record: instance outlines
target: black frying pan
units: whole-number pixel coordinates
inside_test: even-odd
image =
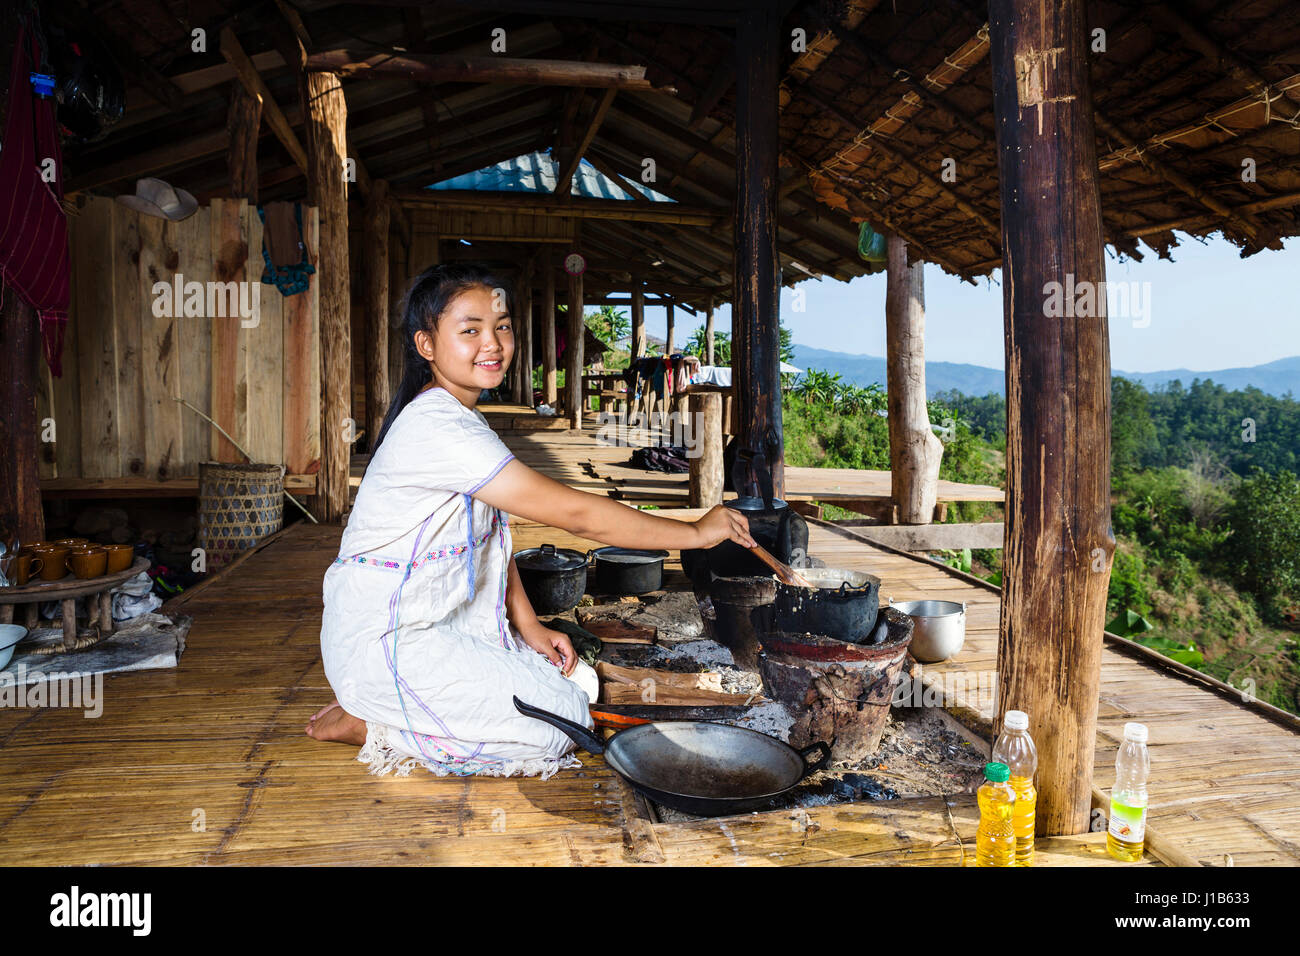
[[[607,741],[577,723],[524,703],[515,696],[514,704],[521,713],[556,726],[587,752],[603,756],[610,768],[646,797],[666,806],[699,816],[720,816],[757,810],[789,791],[804,777],[826,766],[831,748],[822,741],[800,751],[775,738],[750,729],[701,721],[673,721],[646,723],[620,731]],[[820,757],[811,764],[807,757],[820,750]]]

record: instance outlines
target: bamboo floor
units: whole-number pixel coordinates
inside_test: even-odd
[[[524,778],[438,778],[419,770],[406,778],[368,776],[353,747],[315,742],[303,733],[307,718],[331,699],[319,653],[321,578],[337,552],[340,529],[298,523],[166,609],[194,617],[186,651],[177,669],[106,675],[102,716],[89,722],[80,710],[0,707],[0,865],[482,864],[487,865],[961,865],[971,860],[978,814],[973,795],[846,804],[683,823],[653,822],[644,805],[594,757],[546,782]],[[1124,720],[1139,719],[1152,729],[1151,838],[1144,865],[1295,865],[1300,862],[1300,721],[1272,714],[1120,640],[1108,639],[1103,664],[1095,787],[1104,800]],[[832,566],[865,568],[883,579],[883,596],[963,599],[969,606],[967,646],[953,662],[923,669],[927,685],[956,690],[949,711],[987,737],[994,700],[978,677],[994,668],[998,593],[946,568],[870,544],[852,531],[810,521],[810,552]],[[525,430],[502,434],[521,459],[565,481],[575,454],[590,458],[591,439],[570,435],[566,443]],[[1037,865],[1121,865],[1107,857],[1103,832],[1039,840]],[[584,548],[596,545],[534,523],[512,521],[515,549],[547,542]],[[681,510],[660,513],[688,520],[700,513]]]

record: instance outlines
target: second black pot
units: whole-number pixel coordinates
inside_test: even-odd
[[[638,595],[661,589],[662,584],[664,560],[669,552],[662,550],[641,550],[613,547],[605,547],[591,551],[595,574],[594,593],[613,595]]]
[[[587,554],[569,549],[556,549],[552,544],[544,544],[540,547],[517,552],[514,557],[525,592],[536,614],[554,614],[569,611],[578,604],[586,590],[587,580]]]

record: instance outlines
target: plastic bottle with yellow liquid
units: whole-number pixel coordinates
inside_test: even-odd
[[[1146,785],[1150,767],[1147,744],[1149,728],[1139,723],[1126,723],[1124,729],[1124,742],[1117,755],[1115,783],[1112,789],[1107,839],[1107,849],[1111,856],[1121,861],[1132,862],[1139,860],[1143,856],[1148,798]]]
[[[1012,819],[1016,796],[1008,782],[1010,769],[1003,763],[990,762],[985,765],[985,783],[976,791],[980,810],[980,821],[977,833],[976,852],[976,866],[1015,866],[1015,835]]]
[[[1036,747],[1028,731],[1029,721],[1026,712],[1011,710],[1004,713],[1003,729],[993,748],[992,760],[1008,765],[1010,776],[1008,782],[1017,796],[1013,814],[1013,825],[1016,839],[1015,866],[1033,866],[1036,795],[1034,780],[1037,764]]]

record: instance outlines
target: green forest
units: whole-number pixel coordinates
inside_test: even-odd
[[[1300,461],[1300,402],[1253,389],[1229,390],[1210,381],[1175,382],[1151,392],[1134,381],[1112,378],[1112,523],[1117,543],[1110,583],[1107,629],[1145,644],[1277,706],[1300,713]],[[1006,446],[1004,398],[996,393],[976,398],[949,391],[932,402],[932,420],[939,422],[947,409],[980,449],[1002,455]],[[977,555],[991,576],[999,570],[999,552]]]

